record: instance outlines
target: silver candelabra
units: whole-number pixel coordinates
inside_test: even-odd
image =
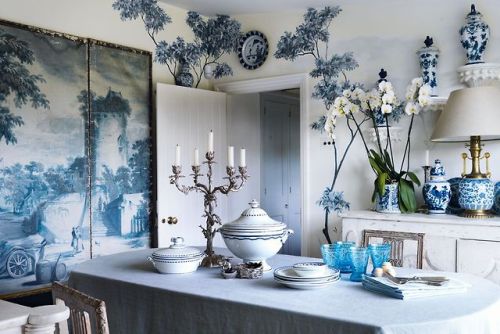
[[[207,241],[206,250],[205,249],[206,257],[203,259],[202,266],[209,267],[220,266],[223,256],[214,254],[213,245],[213,239],[217,231],[216,225],[221,225],[221,218],[214,212],[217,205],[217,193],[228,195],[231,192],[235,192],[242,188],[248,178],[247,170],[246,166],[242,166],[238,167],[239,174],[236,173],[236,169],[230,165],[226,169],[227,176],[223,178],[229,181],[227,185],[213,186],[213,164],[215,164],[214,157],[214,151],[205,153],[206,160],[202,163],[207,165],[207,171],[206,176],[207,180],[207,184],[203,184],[198,180],[204,175],[200,173],[201,166],[197,165],[191,166],[193,173],[189,175],[193,177],[194,185],[190,186],[183,185],[179,183],[180,179],[186,176],[182,176],[182,167],[179,165],[173,165],[172,168],[173,175],[170,176],[170,183],[176,186],[178,190],[186,195],[192,191],[200,192],[204,194],[204,213],[202,217],[206,217],[206,226],[199,225],[203,234]]]

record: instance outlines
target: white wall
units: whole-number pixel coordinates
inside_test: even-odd
[[[261,144],[260,121],[260,99],[259,94],[228,95],[227,102],[227,112],[228,118],[227,122],[228,132],[227,137],[228,145],[235,146],[235,164],[239,163],[239,148],[246,148],[247,155],[246,160],[250,177],[246,185],[239,192],[231,193],[228,197],[228,219],[231,221],[239,217],[242,211],[249,207],[248,203],[253,199],[260,201],[260,156]]]
[[[111,8],[114,1],[107,0],[0,0],[0,19],[6,20],[74,35],[91,38],[154,52],[154,44],[145,31],[142,21],[121,21],[119,12]],[[169,42],[173,40],[178,36],[182,36],[189,40],[193,37],[192,32],[185,22],[186,11],[160,2],[160,6],[171,16],[173,22],[167,25],[166,29],[159,34],[158,40],[164,39]],[[173,79],[166,67],[155,63],[153,67],[153,82],[173,83]],[[208,87],[208,83],[204,79],[199,87]]]
[[[423,0],[400,1],[396,0],[374,1],[343,1],[331,3],[341,5],[343,12],[334,21],[331,28],[332,34],[330,50],[339,53],[352,50],[360,65],[359,69],[349,74],[350,78],[368,85],[378,79],[377,74],[381,67],[386,69],[400,96],[404,96],[405,87],[412,78],[420,75],[417,57],[415,51],[422,46],[426,35],[431,35],[441,52],[438,74],[440,95],[448,95],[450,91],[460,86],[455,69],[465,63],[465,53],[460,44],[458,31],[470,7],[470,1],[446,0],[439,1]],[[271,55],[275,52],[277,42],[284,31],[293,31],[302,21],[302,12],[283,12],[269,14],[247,15],[235,17],[242,23],[243,31],[255,29],[262,31],[268,38],[270,45],[270,56],[262,67],[253,71],[244,70],[233,55],[227,58],[235,73],[234,77],[223,81],[251,79],[295,73],[309,72],[313,66],[313,59],[299,59],[293,63],[276,59]],[[333,164],[331,148],[323,146],[324,136],[311,130],[307,134],[310,144],[307,148],[310,169],[307,178],[311,196],[307,202],[309,215],[304,222],[310,225],[309,255],[319,255],[319,245],[324,242],[321,230],[323,223],[323,212],[315,203],[323,190],[331,181]],[[336,189],[343,190],[353,209],[370,208],[371,187],[373,176],[369,171],[367,159],[359,140],[353,146]],[[496,0],[476,1],[479,11],[483,13],[490,26],[492,36],[486,50],[486,61],[500,63],[500,3]],[[411,167],[422,176],[420,166],[424,164],[425,140],[430,136],[437,114],[428,112],[418,119],[413,134]],[[460,153],[464,151],[463,144],[430,144],[431,159],[440,157],[447,168],[449,177],[461,174]],[[487,143],[487,149],[493,153],[491,163],[494,178],[500,179],[500,142]],[[321,102],[311,98],[309,105],[311,110],[310,123],[326,112]],[[331,223],[333,236],[340,237],[339,218],[334,218]],[[338,141],[345,136],[345,125],[338,128]]]

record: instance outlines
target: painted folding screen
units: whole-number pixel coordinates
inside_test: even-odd
[[[149,246],[153,212],[152,165],[151,60],[151,53],[97,41],[65,35],[36,28],[0,21],[0,297],[16,296],[36,292],[50,285],[52,280],[65,280],[74,265],[94,257]]]

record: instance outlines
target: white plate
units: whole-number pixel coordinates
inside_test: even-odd
[[[275,277],[275,281],[287,287],[295,289],[308,290],[319,289],[327,287],[334,284],[340,280],[340,277],[338,277],[328,281],[319,283],[313,283],[284,281],[279,279]]]
[[[291,266],[285,266],[287,267],[282,267],[275,269],[274,273],[274,277],[278,278],[282,280],[291,281],[305,282],[324,281],[328,279],[333,278],[339,277],[340,271],[336,269],[328,268],[322,273],[320,275],[313,277],[305,277],[299,276]]]

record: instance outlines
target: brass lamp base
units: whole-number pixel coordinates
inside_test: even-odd
[[[490,211],[486,210],[466,210],[459,215],[466,218],[479,219],[484,219],[493,218],[494,216]]]

